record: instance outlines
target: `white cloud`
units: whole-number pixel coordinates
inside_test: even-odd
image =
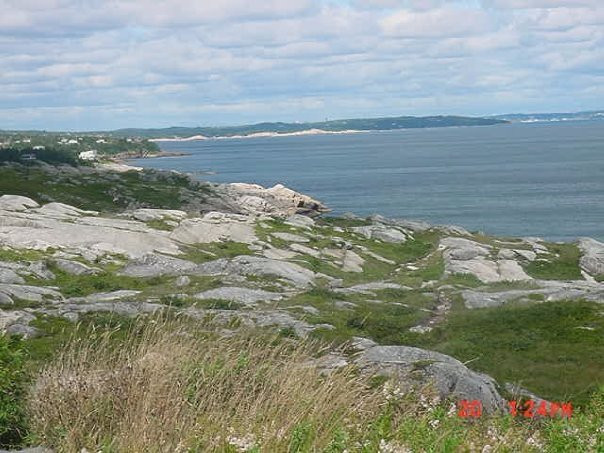
[[[564,104],[603,108],[601,75],[604,71],[604,2],[585,0],[484,0],[480,3],[463,0],[353,0],[349,2],[320,0],[271,0],[253,3],[242,0],[224,0],[213,2],[163,0],[0,0],[0,127],[82,127],[86,129],[144,125],[241,123],[245,121],[314,119],[366,115],[447,113],[478,114],[515,110],[545,110]]]

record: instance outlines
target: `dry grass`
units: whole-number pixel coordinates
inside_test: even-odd
[[[341,428],[365,424],[379,409],[376,393],[369,390],[366,381],[348,368],[324,378],[310,363],[319,345],[292,341],[254,332],[225,338],[205,333],[184,322],[160,320],[142,322],[117,342],[114,334],[91,332],[85,340],[73,340],[48,367],[42,370],[30,393],[28,404],[32,432],[36,440],[59,451],[78,451],[82,449],[126,452],[183,451],[243,451],[261,447],[263,451],[321,451],[332,443]]]

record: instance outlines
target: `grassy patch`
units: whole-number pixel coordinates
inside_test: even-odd
[[[27,167],[19,165],[4,166],[0,165],[0,194],[10,194],[26,196],[39,202],[58,201],[84,209],[111,212],[118,212],[133,206],[168,209],[180,209],[185,202],[185,195],[191,199],[202,200],[211,193],[207,185],[191,181],[187,176],[170,173],[164,173],[147,170],[140,172],[134,171],[122,173],[103,172],[79,173],[73,170],[65,171],[60,169],[51,175],[42,168],[37,166]]]
[[[26,423],[24,405],[24,397],[26,392],[27,378],[25,371],[25,363],[26,355],[21,340],[0,335],[0,448],[18,446],[26,433]]]
[[[174,226],[170,224],[164,219],[154,219],[147,222],[146,223],[149,227],[155,229],[165,231],[170,231],[174,230]]]
[[[33,261],[37,261],[43,259],[45,256],[45,254],[41,252],[36,250],[32,250],[20,249],[20,250],[5,248],[0,248],[0,261],[20,262]]]
[[[430,314],[420,309],[433,307],[433,299],[417,291],[407,291],[387,290],[379,291],[376,296],[358,295],[344,295],[324,290],[316,289],[288,300],[288,304],[297,305],[310,305],[320,310],[320,314],[307,316],[308,321],[317,324],[327,323],[333,325],[336,329],[320,329],[312,334],[327,341],[343,342],[354,336],[361,336],[370,338],[382,344],[400,344],[402,334],[408,329],[426,318]],[[337,307],[335,301],[346,301],[355,303],[356,308],[344,310]],[[383,303],[371,301],[373,299],[379,300]]]
[[[366,240],[361,243],[375,253],[383,257],[399,263],[409,263],[420,259],[424,257],[434,250],[439,237],[439,233],[430,231],[415,234],[414,239],[410,239],[403,243],[388,243],[372,240]]]
[[[435,253],[415,265],[420,268],[415,271],[407,271],[399,276],[398,280],[399,280],[404,284],[410,284],[413,286],[418,286],[425,281],[436,281],[441,279],[444,273],[445,265],[441,253]]]
[[[110,272],[105,271],[99,274],[93,275],[72,275],[61,271],[51,265],[50,268],[57,278],[43,283],[47,285],[59,287],[61,293],[67,297],[81,297],[96,293],[110,292],[120,290],[142,290],[149,287],[163,284],[168,277],[135,278],[137,277],[120,276]]]
[[[353,219],[341,217],[336,217],[324,216],[317,222],[319,225],[323,225],[331,227],[348,228],[372,225],[372,221],[367,219]]]
[[[579,261],[582,254],[576,244],[548,244],[548,249],[553,253],[557,254],[557,257],[551,257],[549,261],[534,261],[525,265],[526,272],[533,278],[548,280],[583,280],[580,268]]]
[[[604,362],[593,358],[604,357],[604,318],[601,314],[601,306],[594,303],[574,301],[570,302],[550,302],[533,305],[520,306],[513,304],[504,307],[472,310],[453,310],[446,322],[429,334],[417,335],[408,333],[402,336],[401,341],[418,346],[436,350],[453,356],[463,361],[473,360],[471,367],[490,374],[500,382],[518,382],[543,397],[554,400],[572,399],[573,403],[584,403],[591,391],[604,382]]]
[[[455,273],[457,274],[452,274],[446,277],[442,282],[443,285],[452,285],[464,287],[476,288],[481,286],[485,284],[474,275],[472,274]]]

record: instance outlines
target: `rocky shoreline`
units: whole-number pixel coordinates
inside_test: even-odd
[[[193,319],[209,319],[227,334],[235,325],[285,329],[300,337],[322,334],[331,337],[340,331],[349,336],[346,352],[334,349],[319,360],[320,366],[328,371],[353,363],[364,371],[394,377],[402,387],[434,384],[442,398],[481,400],[487,413],[505,411],[504,384],[445,354],[411,346],[380,344],[374,338],[358,336],[366,327],[350,313],[379,313],[385,310],[400,310],[399,320],[408,317],[404,335],[425,336],[447,320],[452,309],[470,311],[513,304],[531,305],[552,301],[587,301],[604,303],[604,244],[590,238],[564,249],[536,238],[501,239],[473,234],[461,228],[379,217],[334,219],[320,217],[329,210],[321,202],[280,185],[268,188],[250,184],[210,184],[181,179],[173,173],[144,172],[137,182],[147,192],[169,181],[178,181],[178,208],[150,207],[153,203],[137,200],[134,193],[115,198],[123,207],[107,213],[85,205],[85,198],[77,207],[58,201],[5,193],[0,198],[0,331],[32,338],[46,335],[38,320],[59,318],[72,322],[99,312],[128,317],[171,311]],[[42,168],[56,177],[69,173],[71,181],[120,181],[134,172],[119,174],[106,169]],[[538,277],[570,252],[579,254],[576,279]],[[338,319],[349,319],[341,328]]]

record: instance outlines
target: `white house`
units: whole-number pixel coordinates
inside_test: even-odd
[[[84,160],[91,161],[96,160],[98,156],[98,154],[97,150],[90,150],[88,151],[80,152],[78,156],[80,160]]]
[[[41,145],[36,145],[38,146],[34,146],[33,149],[34,150],[45,150],[45,146]]]

